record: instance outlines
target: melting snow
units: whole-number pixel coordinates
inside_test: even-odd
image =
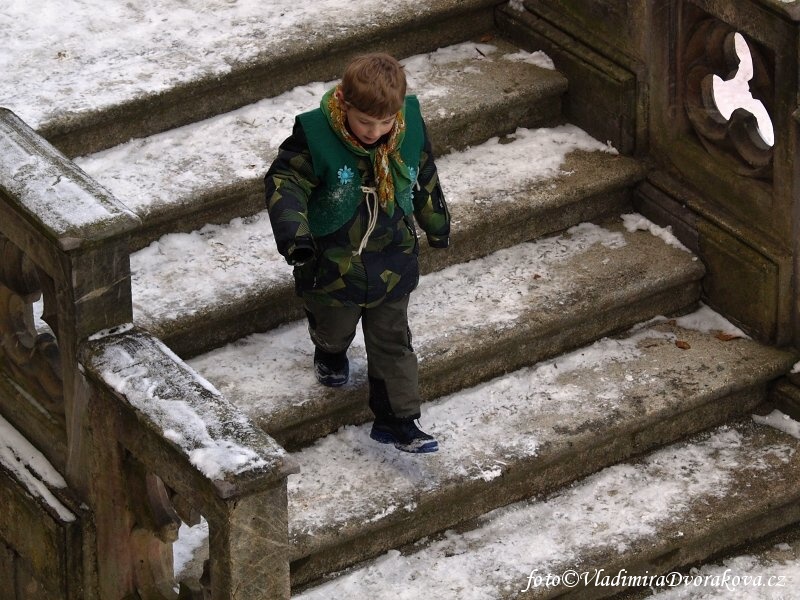
[[[75,515],[53,494],[52,489],[57,488],[67,488],[66,482],[61,475],[41,453],[6,420],[0,415],[0,463],[13,474],[16,479],[26,488],[31,495],[40,498],[56,511],[62,520],[70,522],[76,519]]]
[[[757,423],[773,427],[796,438],[800,439],[800,423],[789,416],[776,409],[766,416],[753,415],[753,420]]]

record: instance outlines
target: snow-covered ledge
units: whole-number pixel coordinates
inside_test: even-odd
[[[264,598],[289,598],[288,525],[286,477],[298,470],[295,461],[269,436],[257,427],[210,384],[170,351],[160,340],[131,326],[116,332],[100,333],[81,345],[80,362],[88,378],[101,391],[98,400],[108,407],[110,437],[129,451],[148,473],[155,474],[186,503],[204,516],[210,525],[211,598],[241,597]]]
[[[128,237],[141,224],[138,217],[8,109],[0,108],[0,286],[0,333],[6,341],[0,349],[0,372],[22,391],[14,398],[0,397],[0,411],[59,468],[72,489],[88,488],[90,478],[85,461],[87,423],[76,359],[78,343],[96,331],[132,321]],[[44,297],[44,319],[55,335],[42,335],[35,329],[32,304],[40,297]]]
[[[21,120],[10,110],[0,107],[0,191],[16,210],[62,250],[67,251],[124,233],[140,222],[136,215]]]
[[[0,233],[22,250],[35,265],[54,280],[57,288],[63,285],[72,290],[71,299],[75,306],[75,322],[79,339],[97,330],[119,324],[127,308],[129,315],[129,266],[126,236],[140,225],[140,219],[129,209],[10,111],[0,107]],[[110,322],[100,323],[100,318]]]

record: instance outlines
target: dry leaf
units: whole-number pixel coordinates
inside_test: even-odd
[[[486,43],[490,42],[494,40],[494,35],[490,33],[487,33],[479,38],[480,43]]]
[[[667,321],[666,320],[666,324],[670,326],[676,326],[677,323],[675,319],[671,319]]]
[[[731,334],[720,331],[714,336],[718,339],[722,341],[730,341],[736,339],[737,339],[741,336],[735,334]]]
[[[637,343],[637,348],[650,348],[658,346],[662,344],[664,340],[657,338],[647,338]]]
[[[540,279],[541,277],[542,276],[538,274],[534,274],[533,279],[536,280]]]
[[[677,347],[683,350],[687,350],[691,348],[690,344],[687,342],[683,340],[677,340],[675,344]]]

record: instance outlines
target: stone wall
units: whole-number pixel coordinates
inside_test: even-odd
[[[797,292],[793,282],[797,223],[798,149],[797,109],[798,71],[798,26],[800,7],[773,1],[747,2],[718,2],[702,0],[677,0],[652,15],[650,74],[651,155],[656,169],[640,193],[643,210],[674,224],[704,261],[709,272],[704,285],[707,302],[758,338],[778,344],[797,343]],[[712,76],[729,79],[740,67],[733,40],[737,31],[746,41],[752,58],[754,75],[749,84],[753,94],[769,111],[776,135],[773,147],[763,142],[752,114],[738,109],[727,120],[720,114],[713,97]]]
[[[525,0],[500,10],[499,24],[530,49],[544,49],[570,80],[569,118],[600,139],[609,139],[620,151],[644,157],[651,166],[650,176],[637,192],[637,208],[657,223],[671,225],[680,239],[701,257],[709,270],[704,282],[704,300],[757,338],[777,344],[796,344],[800,341],[799,296],[794,282],[798,273],[798,160],[798,28],[800,5],[773,0]],[[754,76],[749,87],[770,113],[776,134],[774,146],[767,146],[758,134],[753,116],[737,110],[726,120],[713,100],[713,75],[729,80],[739,67],[732,40],[738,31],[746,40],[753,60]]]

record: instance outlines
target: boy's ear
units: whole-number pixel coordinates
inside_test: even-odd
[[[343,107],[346,107],[346,102],[343,95],[341,88],[337,88],[334,93],[335,97],[339,100]]]

